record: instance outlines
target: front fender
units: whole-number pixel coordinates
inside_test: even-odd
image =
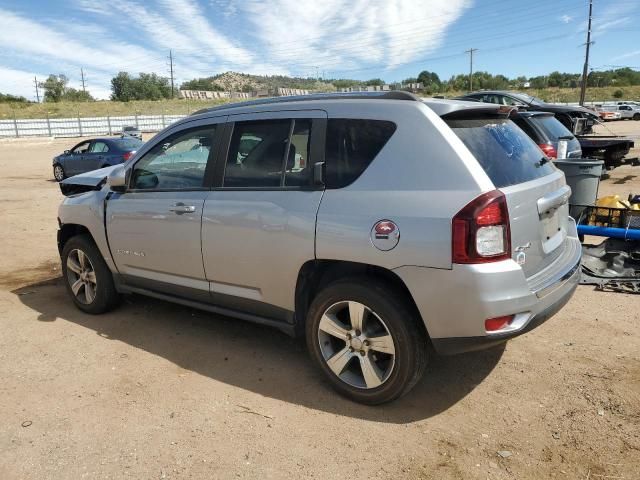
[[[106,235],[105,224],[105,215],[106,201],[109,194],[109,190],[106,186],[98,190],[92,190],[65,198],[59,207],[58,212],[58,220],[61,228],[67,225],[78,225],[84,227],[88,230],[102,255],[105,261],[112,272],[118,272],[111,255]]]

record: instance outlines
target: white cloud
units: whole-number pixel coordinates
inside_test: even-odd
[[[35,100],[36,96],[35,93],[34,78],[36,75],[40,79],[44,80],[45,76],[43,72],[33,72],[0,66],[0,92],[5,93],[10,93],[19,96],[24,96],[25,98]]]
[[[260,0],[247,0],[238,6],[250,25],[247,29],[263,47],[268,58],[274,63],[287,66],[290,70],[302,72],[317,69],[336,71],[369,63],[387,66],[395,66],[408,62],[434,50],[439,46],[448,27],[457,19],[470,4],[470,0],[431,0],[427,9],[423,3],[412,0],[311,0],[273,0],[267,3]]]
[[[565,14],[560,17],[560,21],[561,21],[566,24],[570,23],[573,19],[573,17]]]
[[[621,60],[638,56],[640,56],[640,50],[633,50],[635,51],[630,51],[620,55],[611,58],[612,61],[617,61]]]

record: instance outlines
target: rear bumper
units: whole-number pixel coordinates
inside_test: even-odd
[[[416,303],[436,351],[442,354],[452,354],[488,348],[529,331],[548,320],[570,300],[579,282],[580,274],[581,247],[577,237],[567,237],[568,244],[563,254],[547,269],[535,278],[526,279],[522,270],[513,260],[479,265],[454,265],[451,270],[444,270],[415,267],[402,267],[395,270],[405,283]],[[510,326],[498,332],[487,333],[484,326],[484,320],[505,315],[517,315]]]
[[[527,323],[520,329],[502,334],[490,335],[478,337],[460,337],[432,339],[432,343],[436,351],[442,355],[451,355],[466,352],[480,350],[492,347],[502,343],[510,339],[528,332],[532,330],[545,322],[553,316],[566,305],[573,295],[580,279],[580,269],[578,268],[573,274],[563,289],[562,295],[552,304],[547,306],[537,314],[533,315]]]

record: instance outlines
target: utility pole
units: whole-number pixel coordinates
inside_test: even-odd
[[[479,49],[473,48],[471,48],[468,50],[464,52],[470,54],[470,63],[469,84],[469,91],[473,91],[472,86],[473,64],[473,53]]]
[[[587,37],[585,59],[583,70],[581,86],[580,99],[579,103],[581,106],[584,104],[586,92],[588,72],[589,58],[589,53],[591,42],[591,35],[592,13],[593,0],[589,0],[589,15],[588,22]]]
[[[170,71],[171,85],[171,98],[174,98],[174,78],[173,63],[172,52],[170,49],[169,56]]]
[[[36,75],[35,77],[34,75],[34,84],[36,93],[37,103],[40,103],[39,90],[39,86]]]
[[[81,68],[81,79],[83,92],[86,93],[85,82],[85,78],[82,66]]]

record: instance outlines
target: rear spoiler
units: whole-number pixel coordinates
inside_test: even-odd
[[[457,110],[442,116],[441,118],[445,120],[454,120],[463,119],[467,120],[472,119],[481,119],[492,118],[507,119],[514,111],[517,112],[518,108],[514,106],[501,106],[497,108],[495,107],[465,109]]]

